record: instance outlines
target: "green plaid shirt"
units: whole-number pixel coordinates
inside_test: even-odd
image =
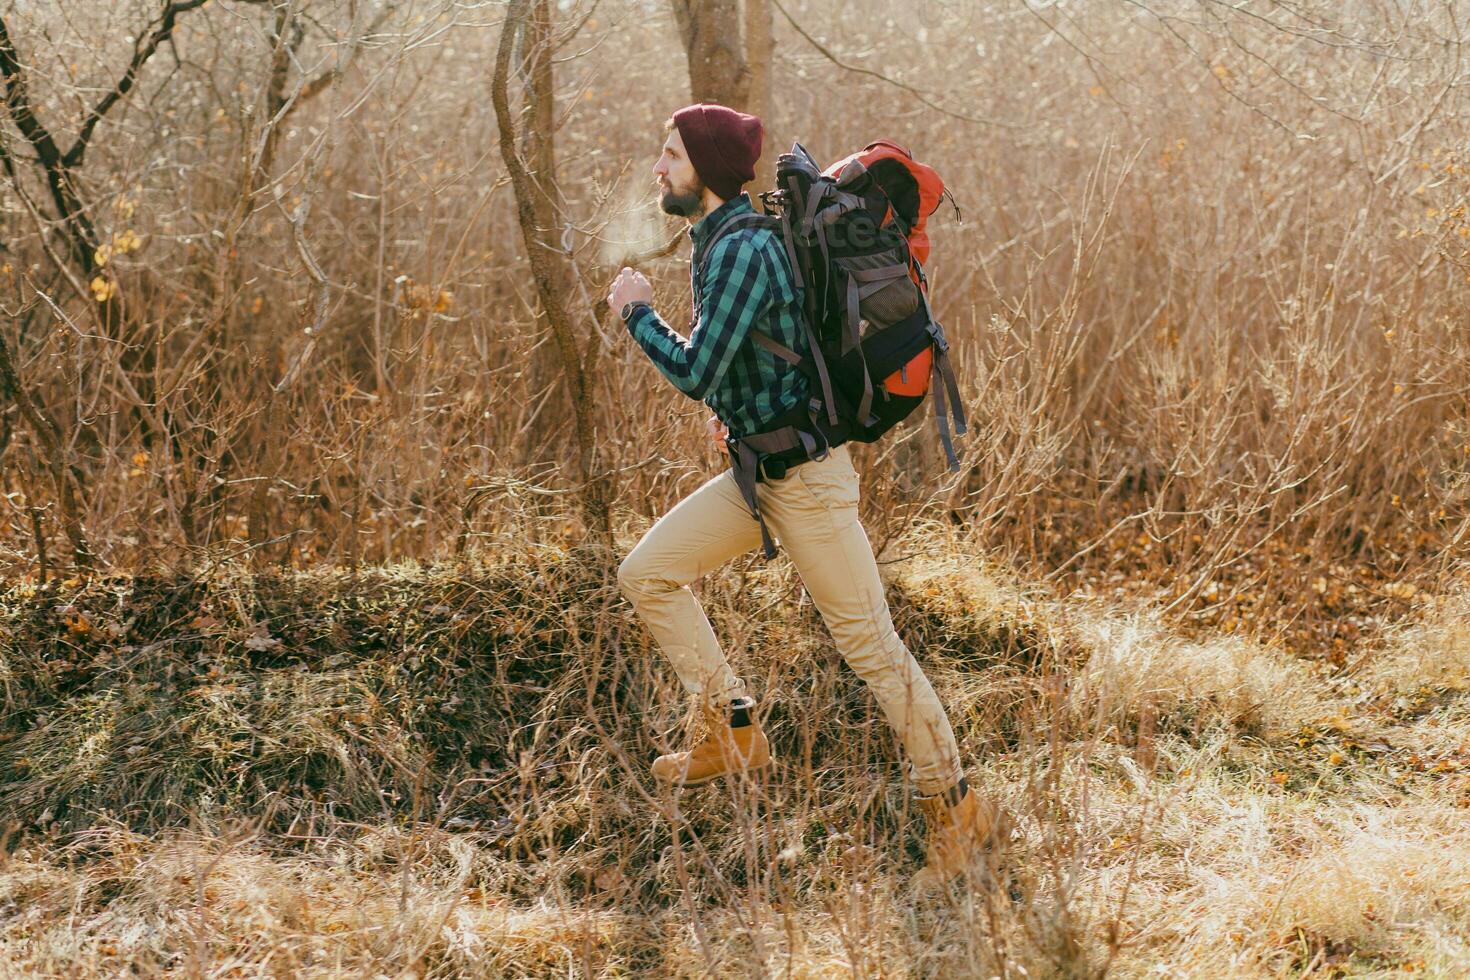
[[[737,438],[768,428],[773,419],[809,399],[809,381],[799,370],[749,340],[749,331],[754,326],[803,356],[809,351],[801,319],[801,292],[794,284],[789,261],[779,235],[767,229],[744,227],[725,233],[708,251],[702,283],[695,283],[691,260],[691,288],[700,290],[701,319],[692,325],[687,339],[672,329],[650,306],[637,307],[626,323],[629,332],[663,374],[685,395],[705,402]],[[724,218],[739,211],[753,211],[748,194],[741,192],[691,226],[688,233],[696,249]]]

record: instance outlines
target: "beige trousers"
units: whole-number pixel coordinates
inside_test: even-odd
[[[953,730],[929,680],[895,631],[871,545],[858,518],[859,480],[846,445],[841,445],[822,458],[791,468],[783,479],[757,483],[757,501],[771,534],[793,561],[807,591],[831,633],[841,656],[869,687],[904,746],[917,792],[928,796],[951,787],[962,775]],[[648,627],[687,691],[714,704],[746,696],[744,681],[734,674],[689,583],[739,555],[761,547],[759,525],[745,504],[730,469],[703,484],[658,520],[619,566],[619,586]]]

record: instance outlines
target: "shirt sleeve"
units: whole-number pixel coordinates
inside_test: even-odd
[[[710,251],[701,288],[701,318],[687,339],[672,329],[650,306],[637,308],[626,324],[632,336],[669,381],[691,398],[702,400],[718,385],[755,322],[767,309],[772,301],[770,277],[761,251],[749,235],[736,233],[721,238]]]

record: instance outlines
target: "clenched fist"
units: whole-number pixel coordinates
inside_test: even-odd
[[[610,309],[619,314],[624,305],[635,300],[641,300],[651,305],[653,300],[653,288],[645,276],[630,267],[624,266],[614,281],[607,298]]]

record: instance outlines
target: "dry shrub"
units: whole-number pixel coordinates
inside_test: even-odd
[[[1463,690],[1470,685],[1470,594],[1463,585],[1448,593],[1421,597],[1417,615],[1388,634],[1381,650],[1374,651],[1361,674],[1365,682],[1388,691],[1406,691],[1422,686]]]
[[[1307,664],[1244,638],[1220,636],[1201,642],[1174,636],[1155,619],[1142,614],[1087,617],[1077,625],[1078,641],[1090,653],[1073,686],[1071,710],[1087,717],[1086,728],[1101,731],[1111,725],[1137,721],[1139,712],[1152,711],[1162,724],[1180,724],[1191,730],[1220,726],[1262,736],[1278,735],[1320,715],[1328,703],[1316,674]]]
[[[1311,2],[1297,25],[1283,8],[1261,14],[1180,0],[1054,14],[998,4],[921,3],[908,24],[874,0],[792,11],[797,21],[822,22],[832,51],[863,50],[884,24],[883,72],[924,81],[936,110],[881,80],[842,69],[777,17],[779,61],[788,71],[767,121],[773,151],[798,138],[827,161],[880,135],[897,137],[937,167],[964,206],[962,223],[946,208],[932,220],[934,302],[955,344],[973,424],[961,475],[945,482],[925,417],[860,457],[868,524],[882,541],[917,519],[945,523],[963,550],[1095,588],[1109,587],[1120,554],[1189,613],[1206,587],[1272,549],[1260,617],[1289,616],[1307,630],[1336,615],[1299,587],[1292,564],[1369,563],[1426,585],[1465,521],[1467,195],[1457,22],[1444,10]],[[257,5],[209,5],[181,16],[171,44],[188,68],[171,73],[155,58],[121,106],[130,123],[96,131],[81,192],[114,253],[107,266],[161,369],[157,411],[132,399],[109,343],[92,335],[90,295],[71,295],[26,220],[7,236],[6,308],[23,310],[11,340],[38,402],[52,412],[89,487],[80,516],[105,567],[195,564],[235,549],[287,565],[434,558],[461,543],[495,552],[531,540],[571,546],[581,538],[564,391],[525,272],[484,93],[463,82],[464,66],[489,63],[495,33],[446,1],[416,0],[364,39],[361,5],[325,1],[304,22],[287,89],[353,48],[351,68],[293,110],[264,175],[245,171],[269,120],[273,34]],[[646,173],[675,93],[666,76],[681,57],[671,19],[657,4],[647,16],[594,15],[561,67],[559,228],[582,280],[569,291],[582,316],[622,254],[678,231],[654,206]],[[703,409],[667,388],[617,324],[589,325],[588,342],[607,347],[597,373],[601,442],[621,484],[617,521],[628,538],[724,463],[703,444]],[[134,0],[85,23],[36,7],[8,20],[42,118],[66,133],[73,96],[106,87],[152,5]],[[0,525],[9,568],[58,571],[64,544],[43,451],[7,414],[2,444],[12,521]],[[682,254],[649,264],[667,318],[680,324],[687,301]],[[325,320],[305,336],[321,294],[302,247],[331,283]],[[44,182],[22,167],[15,190],[45,203]],[[837,90],[854,96],[843,114],[822,100]],[[87,425],[82,404],[118,423]]]

